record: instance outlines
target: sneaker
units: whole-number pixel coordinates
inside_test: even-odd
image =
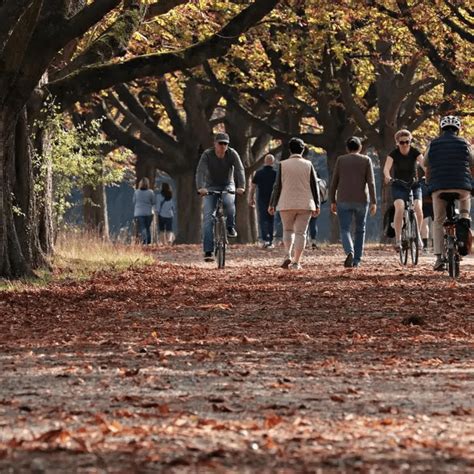
[[[204,261],[207,262],[213,262],[214,260],[213,252],[205,252],[204,255]]]
[[[355,268],[361,267],[360,266],[360,261],[354,261],[352,265],[354,269]]]
[[[228,227],[227,229],[227,233],[228,237],[234,238],[238,236],[236,229],[233,227]]]
[[[313,242],[311,245],[311,249],[314,250],[316,250],[318,248],[316,243]]]
[[[267,242],[266,244],[265,242],[264,248],[269,249],[271,249],[275,248],[273,244],[271,242]]]
[[[281,268],[288,269],[291,263],[291,259],[287,258],[288,259],[285,259],[281,265]]]
[[[299,263],[295,262],[293,262],[289,264],[288,269],[293,270],[300,270],[302,267]]]
[[[352,253],[348,253],[346,258],[344,262],[344,267],[348,268],[353,266],[353,255]]]
[[[436,271],[444,271],[446,268],[444,259],[441,257],[437,257],[436,261],[433,267],[433,270]]]

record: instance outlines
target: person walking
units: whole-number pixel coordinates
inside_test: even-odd
[[[155,213],[158,217],[159,242],[164,245],[168,244],[171,245],[174,239],[173,228],[173,220],[175,212],[172,190],[169,183],[163,182],[161,187],[161,191],[158,195],[156,201]]]
[[[439,196],[443,193],[457,193],[459,197],[461,219],[470,232],[471,224],[470,217],[472,182],[474,171],[474,152],[467,140],[458,136],[461,126],[461,120],[456,116],[450,115],[441,118],[440,123],[441,134],[430,143],[425,153],[424,162],[426,169],[426,178],[432,197],[434,219],[433,220],[433,243],[436,259],[433,269],[442,272],[445,268],[445,261],[443,253],[443,223],[446,217],[446,202]]]
[[[245,191],[245,175],[244,168],[239,155],[235,149],[229,147],[229,135],[225,133],[217,133],[214,140],[214,146],[204,151],[197,166],[196,175],[196,185],[198,192],[204,200],[203,221],[203,240],[204,260],[210,262],[214,260],[214,234],[213,217],[216,211],[217,201],[217,195],[208,194],[208,191],[230,191],[242,195]],[[233,238],[237,237],[237,232],[235,228],[235,194],[223,194],[223,201],[227,224],[227,236]]]
[[[358,267],[362,260],[364,245],[367,214],[370,201],[370,215],[376,215],[376,193],[373,166],[371,160],[368,156],[361,154],[362,145],[359,137],[351,137],[346,141],[347,154],[338,157],[336,162],[330,187],[329,195],[331,206],[331,212],[338,215],[342,245],[346,256],[343,267]],[[353,219],[355,219],[355,233],[353,241],[351,234],[351,227]]]
[[[137,223],[138,228],[142,243],[146,245],[151,244],[151,234],[150,229],[153,218],[153,207],[156,203],[154,191],[150,189],[149,179],[145,177],[140,180],[138,185],[138,189],[135,190],[133,198],[134,208],[134,217]]]
[[[268,213],[268,209],[272,192],[276,177],[276,172],[273,167],[275,160],[274,155],[267,154],[264,159],[264,166],[256,172],[252,180],[249,196],[249,205],[252,207],[257,207],[257,212],[259,225],[260,237],[263,243],[263,248],[273,248],[274,216]]]
[[[287,160],[280,162],[268,210],[269,214],[274,215],[276,210],[280,211],[283,227],[283,239],[286,255],[281,267],[297,270],[301,268],[301,260],[305,245],[308,223],[311,216],[317,217],[320,212],[319,190],[315,170],[311,162],[303,157],[305,149],[305,143],[300,138],[292,138],[288,144],[291,155]]]

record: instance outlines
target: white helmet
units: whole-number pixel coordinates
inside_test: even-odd
[[[450,126],[455,128],[460,131],[461,125],[461,121],[459,117],[451,115],[449,115],[441,118],[440,123],[440,128],[443,129],[446,127]]]

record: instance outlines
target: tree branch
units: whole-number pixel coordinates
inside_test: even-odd
[[[241,35],[273,9],[279,0],[256,0],[253,4],[234,17],[226,26],[206,40],[179,52],[174,53],[154,54],[140,56],[121,63],[100,65],[88,67],[61,80],[50,83],[48,87],[52,95],[59,98],[63,106],[74,102],[86,94],[102,90],[119,83],[125,83],[138,78],[163,75],[168,72],[194,67],[201,64],[207,59],[224,55],[228,50],[238,39]]]
[[[145,17],[146,20],[149,20],[157,16],[163,15],[167,13],[174,8],[179,5],[185,4],[189,2],[189,0],[162,0],[152,4],[148,6],[147,11]]]
[[[28,7],[30,7],[34,0],[7,0],[0,8],[0,18],[2,19],[0,23],[0,62],[1,60],[1,54],[8,38],[23,14],[24,14]]]

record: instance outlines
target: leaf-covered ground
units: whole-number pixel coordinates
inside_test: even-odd
[[[281,249],[268,251],[246,246],[233,246],[225,272],[201,262],[197,245],[156,250],[157,264],[120,273],[97,273],[89,281],[71,281],[16,293],[0,292],[0,472],[381,472],[474,472],[474,258],[462,261],[462,278],[454,283],[445,275],[429,271],[433,257],[423,257],[419,266],[402,268],[391,250],[369,247],[363,268],[344,270],[339,246],[306,253],[303,271],[280,270]]]

